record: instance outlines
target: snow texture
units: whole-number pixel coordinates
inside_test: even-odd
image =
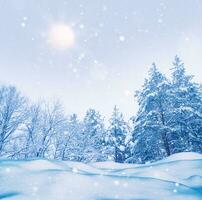
[[[132,164],[120,164],[112,162],[102,162],[88,164],[66,161],[50,161],[44,160],[18,161],[0,160],[0,199],[11,200],[70,200],[95,200],[117,199],[121,200],[142,199],[177,199],[196,200],[202,199],[202,155],[195,153],[179,153],[171,156],[164,160],[155,163],[142,165]]]

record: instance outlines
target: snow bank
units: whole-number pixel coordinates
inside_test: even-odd
[[[181,159],[186,160],[191,160],[202,159],[202,154],[195,153],[191,152],[182,152],[184,153],[180,153],[174,154],[167,158],[166,161],[167,161],[171,160],[170,161],[183,160]]]
[[[172,156],[163,161],[145,165],[119,164],[111,162],[96,163],[86,164],[74,162],[52,161],[43,160],[25,161],[12,161],[0,160],[0,199],[10,200],[86,200],[117,199],[121,200],[132,199],[185,199],[196,200],[202,199],[202,155],[194,153],[179,153]]]

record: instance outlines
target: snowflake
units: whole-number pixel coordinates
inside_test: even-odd
[[[116,180],[117,181],[114,181],[115,186],[116,185],[120,185],[120,182]]]
[[[102,9],[104,12],[108,10],[106,9],[108,9],[106,5],[104,5]]]
[[[179,183],[176,182],[175,185],[177,187],[179,187]]]
[[[78,69],[77,71],[77,68],[73,68],[73,73],[77,73]]]
[[[98,32],[95,32],[94,35],[94,37],[98,37],[99,33],[98,35]]]
[[[6,173],[10,173],[11,171],[11,169],[10,168],[6,168]]]
[[[24,18],[23,16],[23,20],[26,21],[29,19],[25,16]]]
[[[78,169],[77,168],[73,168],[72,171],[74,173],[78,173]]]
[[[32,188],[34,192],[37,192],[38,191],[38,187],[35,186]]]
[[[79,27],[80,29],[84,29],[85,28],[84,24],[80,24]]]
[[[102,24],[101,22],[99,25],[100,28],[103,28],[104,26],[103,22]]]
[[[21,24],[21,28],[22,26],[24,28],[26,25],[25,21],[24,23],[23,21]]]
[[[158,23],[163,23],[163,19],[159,18],[161,19],[158,19]]]
[[[122,34],[120,37],[119,35],[119,40],[122,42],[126,41],[125,40],[125,38]]]

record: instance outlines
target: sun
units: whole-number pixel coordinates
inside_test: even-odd
[[[69,49],[73,47],[74,47],[75,43],[75,34],[72,28],[68,25],[64,23],[55,23],[51,25],[48,32],[48,42],[50,45],[52,47],[56,49],[63,50]]]

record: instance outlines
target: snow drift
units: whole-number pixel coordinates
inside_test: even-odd
[[[10,200],[102,200],[117,199],[121,200],[148,199],[202,199],[202,155],[194,153],[180,153],[172,156],[163,161],[144,165],[126,164],[119,164],[111,162],[95,163],[86,164],[73,162],[40,160],[26,161],[18,161],[0,160],[0,199]]]

